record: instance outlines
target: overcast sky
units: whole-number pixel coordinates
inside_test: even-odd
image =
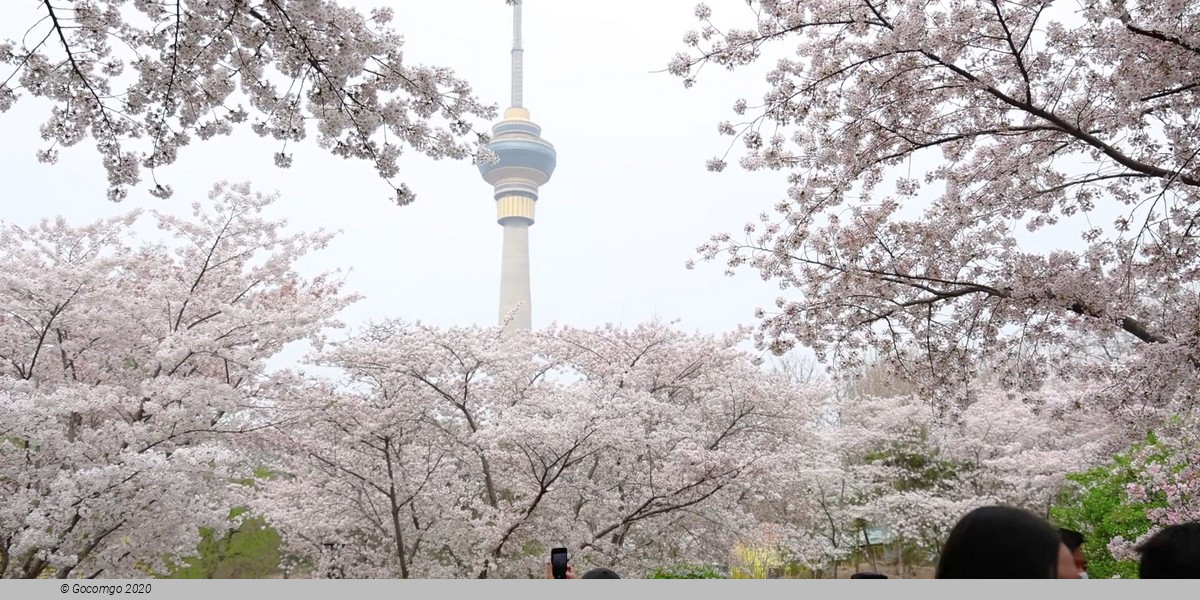
[[[708,173],[704,160],[723,152],[730,141],[715,130],[738,96],[761,97],[763,68],[734,74],[710,68],[693,90],[662,70],[673,54],[683,49],[682,35],[694,25],[694,0],[612,0],[602,3],[530,0],[525,3],[526,106],[559,152],[558,168],[543,189],[530,239],[534,327],[556,322],[580,326],[679,318],[686,330],[721,331],[752,322],[755,306],[770,306],[779,289],[748,272],[729,279],[715,263],[688,272],[683,265],[711,234],[740,227],[774,205],[787,188],[782,174]],[[323,152],[311,141],[296,151],[294,168],[281,171],[271,161],[277,145],[247,132],[185,148],[175,167],[160,171],[160,179],[173,185],[177,196],[166,201],[150,197],[143,186],[117,206],[105,200],[105,175],[90,141],[64,151],[58,165],[41,165],[34,157],[45,106],[25,99],[0,117],[0,158],[7,190],[0,219],[23,224],[62,213],[77,223],[143,206],[183,212],[217,180],[252,181],[257,189],[282,193],[278,208],[297,229],[323,227],[344,232],[320,257],[304,262],[305,270],[349,267],[348,287],[367,297],[345,314],[350,324],[392,316],[439,325],[496,324],[501,238],[490,188],[468,162],[437,162],[414,154],[403,161],[401,178],[419,195],[416,204],[397,208],[369,163],[339,159]],[[503,107],[508,104],[511,9],[500,0],[393,1],[397,28],[407,37],[406,61],[448,66],[473,83],[479,95]],[[19,8],[5,1],[0,37],[18,36],[39,15],[32,1]],[[742,0],[712,2],[723,13],[749,14]],[[385,0],[342,0],[366,10]]]

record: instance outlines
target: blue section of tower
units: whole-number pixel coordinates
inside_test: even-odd
[[[540,128],[529,122],[502,121],[493,128],[493,139],[487,147],[498,159],[490,164],[479,164],[479,171],[486,181],[492,179],[488,176],[499,169],[509,168],[529,169],[542,174],[547,181],[555,170],[557,159],[556,151],[553,145],[540,137]]]

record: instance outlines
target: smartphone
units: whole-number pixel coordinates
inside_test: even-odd
[[[551,550],[551,565],[553,578],[558,579],[565,579],[567,570],[568,563],[567,548],[555,548]]]

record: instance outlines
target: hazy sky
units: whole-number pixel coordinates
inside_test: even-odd
[[[717,134],[716,123],[732,115],[729,108],[740,95],[758,99],[766,88],[761,76],[767,65],[735,74],[713,69],[690,91],[663,69],[694,23],[694,0],[610,0],[604,3],[528,0],[525,4],[526,105],[560,154],[556,173],[542,192],[530,241],[534,327],[556,322],[582,326],[678,318],[687,330],[718,331],[753,322],[753,308],[771,305],[779,289],[748,271],[729,279],[718,264],[704,264],[689,272],[683,265],[713,232],[735,230],[771,206],[786,192],[783,174],[708,173],[704,160],[725,151],[730,139]],[[26,99],[0,118],[0,162],[7,190],[0,219],[23,224],[62,213],[77,223],[143,206],[183,212],[217,180],[251,181],[257,189],[283,194],[276,210],[287,215],[293,227],[343,230],[342,235],[321,255],[304,263],[305,271],[349,267],[348,287],[367,296],[344,315],[352,325],[374,318],[397,317],[439,325],[496,324],[501,238],[490,188],[468,162],[433,161],[415,154],[403,160],[401,178],[419,195],[416,204],[397,208],[369,163],[336,158],[321,151],[312,140],[296,151],[294,168],[282,171],[272,164],[278,145],[247,132],[185,148],[176,166],[160,171],[160,180],[172,184],[177,196],[166,201],[150,197],[142,186],[120,205],[106,201],[104,172],[90,140],[63,152],[58,165],[42,165],[34,159],[46,107]],[[501,0],[392,1],[397,27],[407,37],[406,61],[448,66],[473,83],[479,95],[503,107],[508,104],[511,9]],[[40,15],[34,2],[4,4],[0,38],[19,36]],[[722,13],[749,16],[743,0],[711,2]],[[366,10],[386,0],[342,0]]]

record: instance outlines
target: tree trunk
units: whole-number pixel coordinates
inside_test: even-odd
[[[0,579],[4,578],[4,575],[7,570],[10,561],[10,557],[8,549],[11,542],[11,538],[2,546],[0,546]]]
[[[484,472],[486,493],[487,493],[489,505],[493,508],[498,508],[498,500],[491,472],[489,463],[481,449],[479,454],[481,461],[481,466]]]
[[[862,528],[865,545],[865,549],[868,555],[873,571],[878,573],[878,568],[876,562],[876,558],[866,528]]]
[[[399,516],[400,507],[396,505],[394,495],[391,499],[392,507],[391,506],[392,520],[396,542],[396,551],[400,562],[401,572],[401,579],[407,579],[410,577],[408,564],[403,539]]]
[[[396,550],[401,569],[401,579],[409,579],[409,570],[403,540],[402,530],[400,522],[399,513],[402,507],[398,505],[392,458],[390,452],[390,439],[384,442],[384,451],[389,480],[389,495],[390,509],[396,545]]]

